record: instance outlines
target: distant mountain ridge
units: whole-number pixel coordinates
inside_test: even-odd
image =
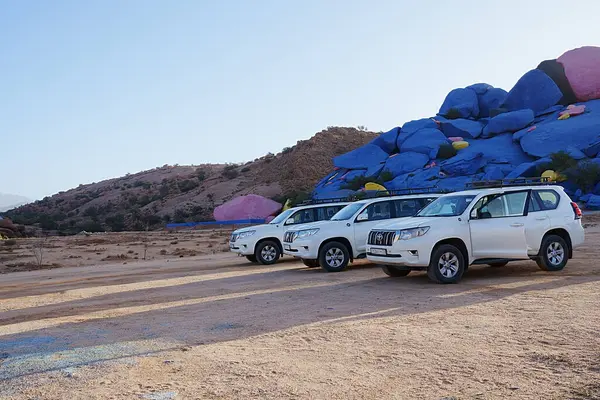
[[[167,165],[117,178],[80,186],[11,210],[3,215],[19,225],[38,226],[44,230],[71,233],[77,233],[83,230],[90,232],[157,229],[169,222],[191,222],[212,219],[214,208],[235,197],[252,193],[273,199],[283,204],[288,199],[300,200],[308,195],[314,187],[333,167],[333,158],[368,143],[377,137],[378,133],[370,132],[363,128],[330,127],[307,140],[302,140],[276,154],[270,154],[242,164]]]
[[[0,193],[0,212],[4,212],[9,210],[26,204],[33,201],[23,196],[11,194]]]

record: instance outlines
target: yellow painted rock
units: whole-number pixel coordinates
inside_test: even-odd
[[[465,141],[456,141],[452,143],[452,146],[455,148],[453,149],[459,150],[463,149],[469,146],[469,143]]]
[[[372,191],[387,192],[387,189],[383,186],[377,183],[371,182],[369,182],[365,184],[365,190]]]
[[[283,207],[282,211],[286,211],[286,210],[291,208],[292,204],[291,203],[291,199],[287,199],[287,200]]]
[[[555,171],[551,170],[547,170],[542,173],[542,178],[549,178],[550,181],[556,181],[558,177],[558,175]]]

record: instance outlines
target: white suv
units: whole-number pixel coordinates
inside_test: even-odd
[[[282,241],[285,227],[317,221],[328,220],[340,210],[350,203],[348,202],[338,202],[334,203],[325,203],[297,207],[288,209],[280,214],[269,223],[235,230],[231,235],[229,245],[231,251],[241,256],[245,256],[250,262],[266,265],[271,265],[278,261],[283,252]]]
[[[573,254],[573,249],[584,243],[584,230],[581,223],[582,212],[559,185],[532,185],[469,190],[442,196],[422,210],[414,218],[377,225],[368,235],[367,258],[373,262],[381,265],[386,274],[393,277],[408,275],[411,270],[427,270],[430,279],[439,283],[454,283],[459,281],[470,264],[486,264],[496,267],[504,266],[510,261],[531,259],[536,261],[540,268],[547,271],[561,271]]]
[[[305,265],[311,267],[321,267],[329,272],[343,271],[353,259],[365,258],[367,237],[370,230],[381,221],[414,216],[419,210],[437,198],[440,194],[424,194],[420,195],[411,195],[384,197],[358,201],[347,206],[329,220],[295,227],[286,231],[283,241],[283,248],[284,254],[301,258]]]

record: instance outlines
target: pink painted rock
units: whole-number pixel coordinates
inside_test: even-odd
[[[465,140],[461,137],[450,137],[448,138],[451,142],[455,142],[461,141]]]
[[[573,105],[569,105],[566,110],[563,111],[559,113],[559,117],[565,114],[569,114],[571,116],[576,116],[584,113],[586,108],[585,105],[576,105],[578,106]]]
[[[215,220],[219,221],[248,219],[265,219],[279,211],[283,206],[279,203],[258,195],[249,194],[251,195],[239,196],[215,208],[213,213]]]
[[[596,99],[600,99],[600,64],[600,47],[586,46],[568,51],[558,58],[557,61],[562,64],[565,70],[565,74],[575,94],[578,101],[587,101]]]

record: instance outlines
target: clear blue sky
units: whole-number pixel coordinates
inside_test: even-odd
[[[372,130],[387,130],[416,118],[435,115],[448,90],[483,81],[509,90],[518,78],[545,59],[555,58],[571,47],[600,44],[600,1],[507,0],[486,2],[475,0],[361,0],[213,0],[118,0],[0,0],[0,133],[2,152],[0,191],[38,198],[87,183],[168,164],[191,164],[246,161],[306,139],[329,125],[366,126]]]

